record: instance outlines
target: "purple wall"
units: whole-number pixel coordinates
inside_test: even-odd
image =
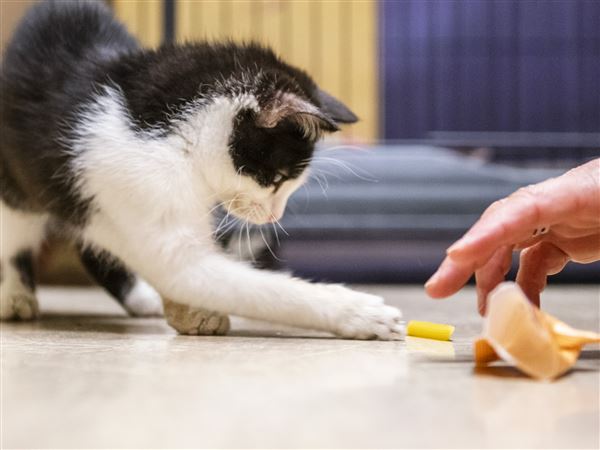
[[[382,79],[381,88],[383,126],[382,135],[389,139],[412,138],[426,138],[431,131],[564,131],[600,132],[600,1],[590,0],[529,1],[493,0],[458,1],[444,0],[380,1],[380,31]]]

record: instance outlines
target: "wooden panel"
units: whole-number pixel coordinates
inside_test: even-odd
[[[321,19],[319,24],[320,28],[319,32],[322,39],[322,45],[320,50],[321,64],[323,69],[319,81],[321,87],[336,97],[341,98],[342,94],[341,82],[342,64],[340,49],[341,36],[340,35],[340,19],[341,3],[338,1],[319,2],[321,10],[320,14]],[[319,49],[313,49],[314,52]]]
[[[142,36],[143,42],[147,45],[155,47],[159,45],[162,41],[164,32],[163,17],[163,0],[145,0],[142,2],[138,2],[138,7],[140,10],[140,31]]]
[[[311,11],[313,7],[310,2],[302,1],[290,2],[289,15],[294,20],[291,20],[289,31],[290,41],[290,61],[299,67],[307,69],[315,69],[312,67],[313,57],[312,59],[311,45],[314,40],[313,29],[311,22]],[[312,71],[314,78],[321,76],[313,71]]]
[[[282,42],[281,37],[282,23],[282,9],[287,6],[283,2],[271,1],[262,1],[262,41],[271,47],[277,53],[282,54]]]
[[[207,1],[200,4],[196,3],[192,3],[191,14],[196,20],[192,25],[192,32],[191,36],[198,36],[198,33],[205,38],[211,40],[218,40],[228,36],[228,18],[226,14],[228,11],[227,5],[219,1]]]
[[[375,140],[378,127],[377,120],[377,35],[376,31],[377,3],[371,0],[337,0],[319,1],[305,0],[283,1],[263,0],[205,1],[181,0],[177,2],[177,40],[212,39],[224,39],[231,38],[237,41],[257,40],[270,46],[287,61],[309,72],[322,87],[348,104],[362,120],[359,124],[345,128],[344,137],[361,140]]]
[[[227,4],[232,9],[227,13],[230,15],[231,35],[236,41],[247,41],[251,40],[253,36],[252,23],[252,1],[235,1],[237,2]]]
[[[116,14],[119,19],[123,21],[128,28],[145,46],[156,47],[161,43],[163,32],[162,28],[163,8],[163,4],[162,0],[114,0],[112,3]]]
[[[344,67],[344,71],[351,74],[349,104],[361,120],[350,128],[354,137],[367,140],[376,138],[379,125],[378,59],[377,54],[378,49],[377,36],[377,8],[373,1],[357,1],[351,3],[352,26],[349,34],[351,53],[351,63]]]

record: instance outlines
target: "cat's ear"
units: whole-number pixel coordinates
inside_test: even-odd
[[[322,112],[320,108],[309,102],[293,94],[285,93],[278,96],[266,105],[258,115],[255,123],[260,127],[267,128],[273,128],[279,124],[283,119],[294,122],[304,130],[304,134],[308,137],[315,138],[319,137],[324,132],[332,132],[340,130],[338,124],[330,117]]]
[[[354,123],[358,121],[358,117],[345,105],[341,102],[326,92],[319,89],[317,92],[317,96],[321,105],[320,110],[327,116],[337,123]]]

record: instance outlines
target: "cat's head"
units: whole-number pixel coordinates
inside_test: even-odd
[[[197,43],[164,46],[155,51],[145,51],[124,58],[126,64],[117,63],[110,73],[110,81],[118,84],[128,108],[133,127],[144,130],[169,129],[176,131],[187,150],[181,154],[194,157],[193,172],[208,188],[210,197],[223,204],[224,208],[237,217],[259,224],[281,219],[288,197],[305,181],[316,141],[324,134],[337,131],[340,124],[357,122],[357,118],[345,105],[320,89],[307,73],[284,62],[270,49],[255,43],[241,44],[225,43]]]
[[[356,122],[357,118],[345,105],[320,89],[310,80],[303,79],[299,82],[291,76],[279,73],[261,73],[253,83],[253,88],[245,91],[234,99],[235,111],[227,144],[227,157],[222,160],[219,176],[209,176],[213,181],[215,191],[226,210],[235,216],[256,224],[278,221],[283,215],[288,198],[306,180],[315,145],[324,134],[339,131],[339,124]],[[306,77],[305,73],[299,72],[302,77]]]

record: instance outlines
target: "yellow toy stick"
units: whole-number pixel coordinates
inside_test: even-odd
[[[421,321],[409,321],[407,327],[407,335],[409,336],[432,339],[444,341],[450,341],[455,328],[455,327],[451,325],[434,323]]]

